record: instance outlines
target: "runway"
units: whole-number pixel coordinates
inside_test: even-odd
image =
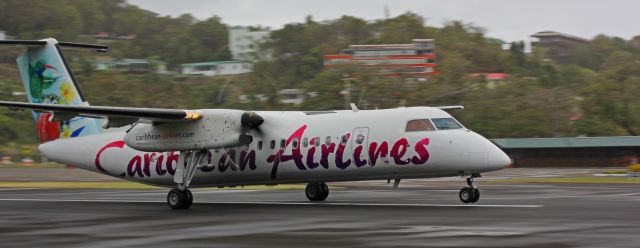
[[[482,199],[475,205],[463,205],[456,197],[462,182],[457,185],[453,183],[438,183],[428,186],[394,189],[377,187],[349,187],[333,188],[326,203],[308,203],[301,190],[194,190],[195,204],[190,210],[172,211],[165,205],[166,190],[18,189],[0,189],[0,238],[3,247],[269,247],[560,247],[638,247],[640,192],[635,185],[591,184],[517,184],[480,182]]]

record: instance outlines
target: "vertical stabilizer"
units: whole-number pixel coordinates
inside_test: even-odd
[[[60,44],[54,39],[50,38],[39,41],[45,43],[35,46],[29,46],[25,52],[17,58],[17,63],[24,86],[28,101],[32,103],[41,103],[67,105],[88,105],[84,95],[70,69],[60,49]],[[33,116],[36,121],[36,128],[39,138],[42,143],[60,138],[67,138],[83,136],[99,133],[101,129],[97,119],[81,117],[76,117],[59,122],[51,122],[51,113],[41,113],[33,111]]]

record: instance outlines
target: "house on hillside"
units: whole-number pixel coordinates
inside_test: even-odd
[[[531,35],[535,40],[531,42],[532,50],[543,48],[548,50],[548,54],[550,58],[559,63],[569,63],[570,56],[575,48],[581,45],[591,42],[587,39],[571,35],[553,31],[542,31]]]
[[[509,78],[509,74],[505,73],[474,73],[470,75],[472,76],[471,77],[477,78],[478,77],[483,77],[487,83],[487,88],[493,89],[494,88],[499,84],[505,82]]]
[[[117,35],[112,33],[106,32],[99,32],[88,36],[90,36],[100,41],[109,42],[119,40],[131,40],[135,39],[136,35]]]
[[[411,44],[387,44],[365,45],[350,45],[347,49],[343,49],[340,54],[324,55],[324,65],[326,69],[330,69],[335,66],[341,63],[354,63],[361,67],[372,68],[376,68],[379,72],[388,74],[403,73],[417,77],[427,77],[436,74],[435,51],[435,41],[432,39],[413,39]]]
[[[167,69],[167,63],[160,61],[151,60],[145,59],[134,59],[126,58],[124,59],[116,60],[112,61],[110,69],[114,69],[122,72],[135,73],[157,73],[161,74],[168,73],[166,67]]]
[[[247,61],[214,61],[212,62],[189,63],[180,65],[182,74],[197,75],[213,76],[224,75],[231,75],[247,73],[251,72],[253,67],[252,63]]]
[[[305,91],[301,89],[283,89],[278,92],[278,93],[281,97],[280,101],[281,103],[299,105],[303,103],[305,99],[306,95]]]

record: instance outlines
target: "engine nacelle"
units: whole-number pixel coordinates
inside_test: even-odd
[[[241,145],[241,139],[239,138],[242,134],[241,116],[245,112],[238,110],[219,110],[201,110],[202,118],[196,121],[172,122],[148,124],[138,124],[129,131],[125,137],[125,143],[130,147],[137,150],[149,152],[159,152],[185,150],[211,149],[237,147]]]

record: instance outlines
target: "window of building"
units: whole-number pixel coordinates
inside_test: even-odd
[[[458,129],[459,129],[463,128],[461,124],[458,123],[455,119],[451,118],[435,118],[431,119],[438,130]]]
[[[408,121],[405,130],[405,132],[430,131],[436,130],[428,119],[419,119],[417,120],[412,120]]]

